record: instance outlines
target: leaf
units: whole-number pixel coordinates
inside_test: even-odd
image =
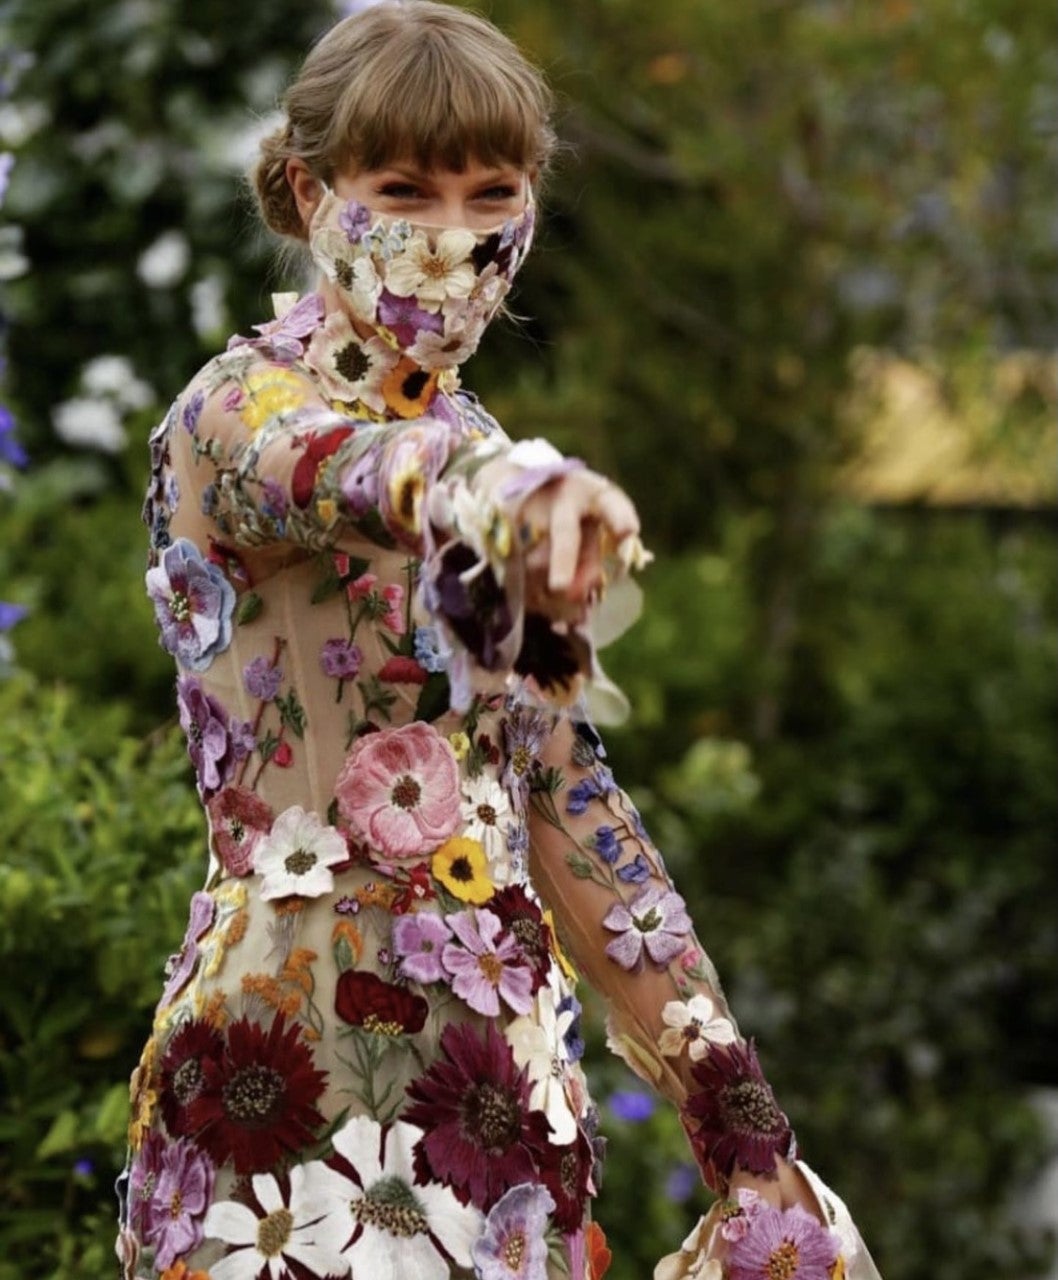
[[[566,858],[567,864],[570,868],[574,876],[579,879],[589,879],[593,878],[594,870],[590,861],[582,855],[574,853],[569,853]]]
[[[37,1147],[36,1156],[42,1160],[70,1150],[76,1145],[79,1137],[76,1112],[70,1110],[64,1110],[56,1117],[45,1136]],[[126,1107],[127,1107],[127,1090],[124,1090]]]
[[[332,570],[318,582],[311,593],[310,600],[311,604],[315,605],[323,602],[339,592],[343,585],[343,580],[337,573]]]
[[[265,762],[269,761],[274,754],[279,744],[279,737],[269,730],[265,734],[259,741],[258,748],[262,761]]]
[[[240,597],[235,610],[235,618],[238,624],[246,625],[254,621],[261,613],[263,609],[263,600],[257,592],[250,591]]]
[[[299,738],[303,738],[307,722],[306,714],[298,698],[296,690],[291,689],[288,694],[279,696],[275,700],[276,705],[279,710],[281,721],[288,728]]]
[[[447,675],[442,672],[429,674],[420,691],[415,710],[415,718],[419,720],[432,721],[449,711],[450,699],[450,687]]]
[[[95,1120],[95,1135],[100,1142],[116,1143],[125,1132],[128,1124],[129,1094],[127,1085],[117,1082],[106,1093],[100,1103]]]

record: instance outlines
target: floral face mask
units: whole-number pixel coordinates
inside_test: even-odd
[[[309,242],[312,256],[327,278],[339,289],[352,318],[372,328],[385,344],[402,352],[424,370],[448,369],[463,363],[476,349],[486,326],[498,310],[530,246],[535,211],[531,199],[522,213],[494,229],[478,232],[463,228],[437,228],[372,213],[366,206],[328,191],[312,219]]]

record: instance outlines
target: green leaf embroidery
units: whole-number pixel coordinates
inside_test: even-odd
[[[251,591],[241,596],[235,610],[235,618],[238,624],[246,625],[254,621],[261,613],[263,609],[263,601],[258,593]]]
[[[291,689],[288,694],[277,696],[275,700],[283,725],[290,729],[298,738],[303,738],[307,722],[306,714],[298,698],[296,690]]]

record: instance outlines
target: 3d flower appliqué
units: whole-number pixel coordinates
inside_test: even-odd
[[[619,935],[605,947],[607,955],[628,971],[642,967],[644,951],[657,966],[665,966],[681,953],[693,924],[686,910],[684,900],[676,892],[659,885],[653,885],[643,891],[629,906],[619,902],[612,905],[603,920],[604,927]]]
[[[161,633],[159,643],[186,668],[193,671],[206,670],[217,654],[226,650],[231,641],[235,594],[220,568],[206,560],[196,546],[186,538],[179,538],[163,551],[159,563],[145,574],[147,589]]]

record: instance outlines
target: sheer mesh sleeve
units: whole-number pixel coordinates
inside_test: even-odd
[[[740,1034],[714,968],[696,935],[684,904],[629,797],[618,787],[603,759],[599,739],[589,724],[557,720],[532,789],[530,829],[532,878],[551,909],[576,966],[608,1003],[608,1046],[677,1108],[706,1183],[722,1199],[684,1249],[659,1270],[664,1280],[692,1273],[695,1257],[733,1257],[756,1214],[759,1230],[801,1230],[820,1256],[832,1249],[831,1265],[845,1267],[830,1274],[869,1280],[877,1275],[843,1204],[798,1160],[793,1130],[761,1071],[754,1046]],[[766,1214],[795,1215],[777,1226]]]

